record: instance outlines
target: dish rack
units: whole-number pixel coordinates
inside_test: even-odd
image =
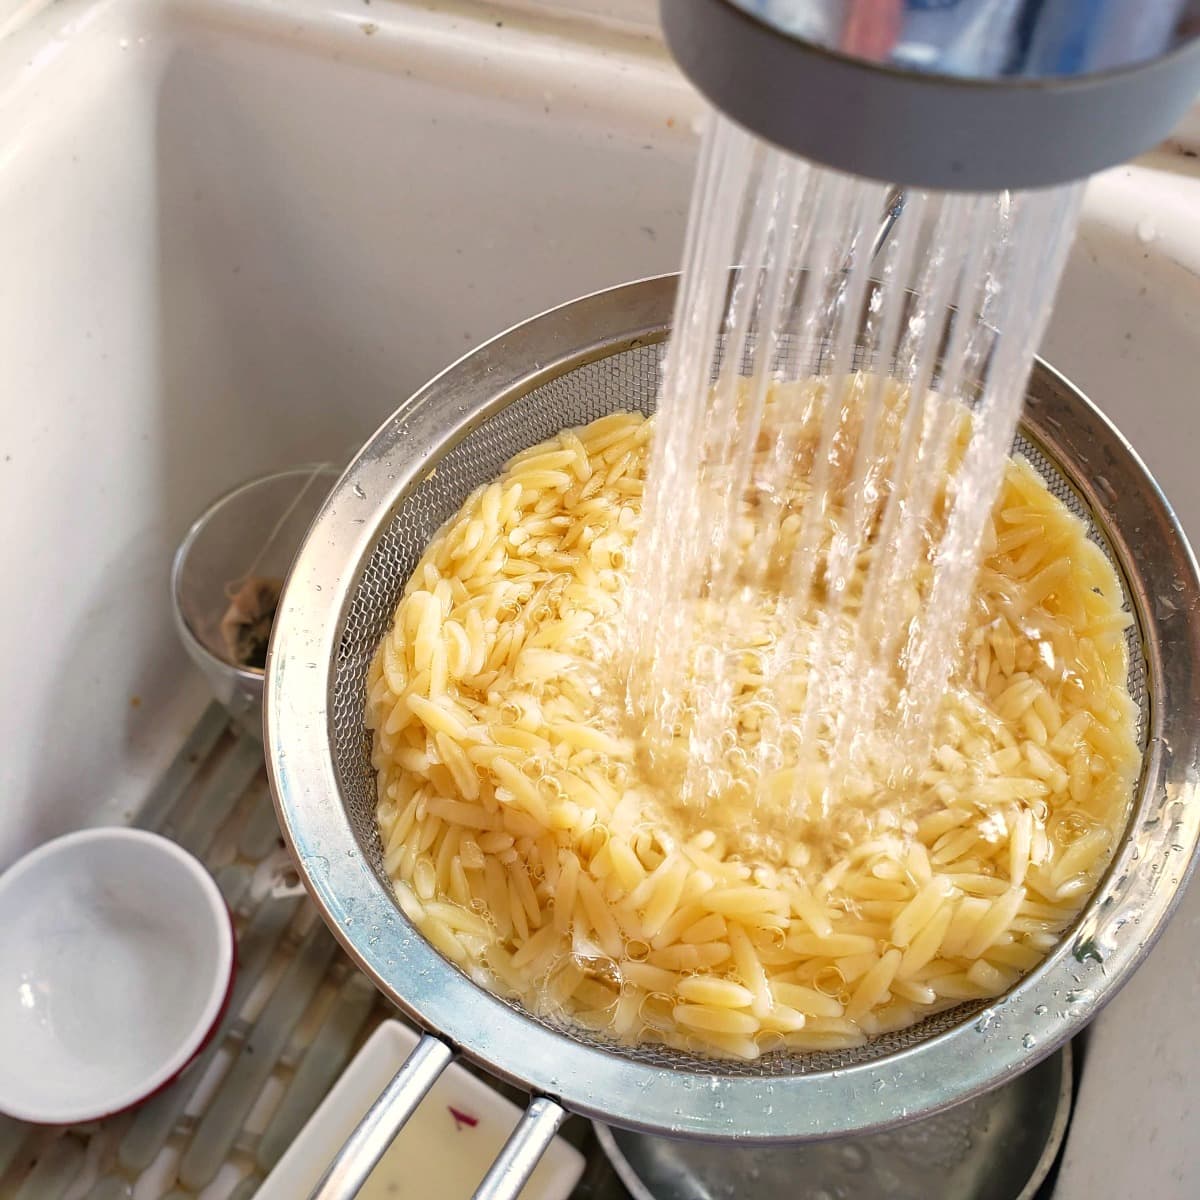
[[[210,705],[148,797],[133,824],[169,836],[209,866],[233,915],[237,933],[238,971],[228,1010],[212,1039],[178,1080],[133,1111],[100,1122],[66,1128],[36,1127],[0,1116],[0,1198],[34,1200],[249,1200],[355,1053],[381,1020],[401,1017],[344,955],[317,915],[293,869],[279,833],[265,775],[262,745],[236,732],[223,709]],[[573,1195],[578,1200],[624,1200],[628,1195],[603,1157],[590,1125],[576,1118],[562,1132],[588,1156],[588,1166]],[[517,1093],[489,1080],[494,1087],[524,1104]]]

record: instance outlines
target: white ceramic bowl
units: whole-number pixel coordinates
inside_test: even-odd
[[[173,1080],[209,1038],[222,1014],[233,977],[235,953],[231,918],[216,884],[198,860],[164,837],[121,826],[78,831],[40,846],[0,876],[0,1112],[27,1121],[49,1124],[77,1123],[128,1109]]]

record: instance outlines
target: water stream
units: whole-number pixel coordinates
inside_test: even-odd
[[[670,346],[667,356],[622,638],[627,658],[629,711],[683,801],[698,804],[731,788],[797,815],[820,818],[838,803],[867,803],[875,781],[918,769],[929,755],[943,696],[957,669],[960,631],[969,612],[979,557],[1032,365],[1075,226],[1082,186],[990,195],[908,192],[904,213],[876,257],[871,254],[890,189],[821,168],[769,147],[714,113],[703,136]]]

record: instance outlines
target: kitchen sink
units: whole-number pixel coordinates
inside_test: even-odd
[[[1,605],[0,870],[36,843],[84,824],[133,820],[203,715],[209,696],[173,634],[167,584],[171,554],[194,517],[224,489],[273,469],[322,460],[340,465],[405,396],[482,339],[539,310],[604,286],[678,268],[701,103],[662,50],[649,0],[501,3],[326,0],[0,0],[0,558],[10,583]],[[1200,408],[1200,117],[1151,155],[1094,180],[1043,353],[1111,415],[1146,460],[1193,538],[1200,538]],[[1142,1194],[1167,1198],[1200,1196],[1200,1156],[1191,1130],[1200,1107],[1200,894],[1194,889],[1144,969],[1092,1026],[1085,1049],[1078,1103],[1054,1197],[1063,1200]]]

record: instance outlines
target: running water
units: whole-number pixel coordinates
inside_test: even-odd
[[[868,798],[874,780],[892,779],[923,766],[957,662],[959,635],[972,601],[979,553],[1023,401],[1024,388],[1073,233],[1081,187],[1002,195],[909,193],[904,213],[876,259],[871,255],[888,199],[887,186],[831,172],[764,145],[719,115],[712,116],[703,140],[627,605],[628,705],[652,760],[685,804],[739,793],[756,806],[766,797],[792,814],[822,820],[839,801]]]

